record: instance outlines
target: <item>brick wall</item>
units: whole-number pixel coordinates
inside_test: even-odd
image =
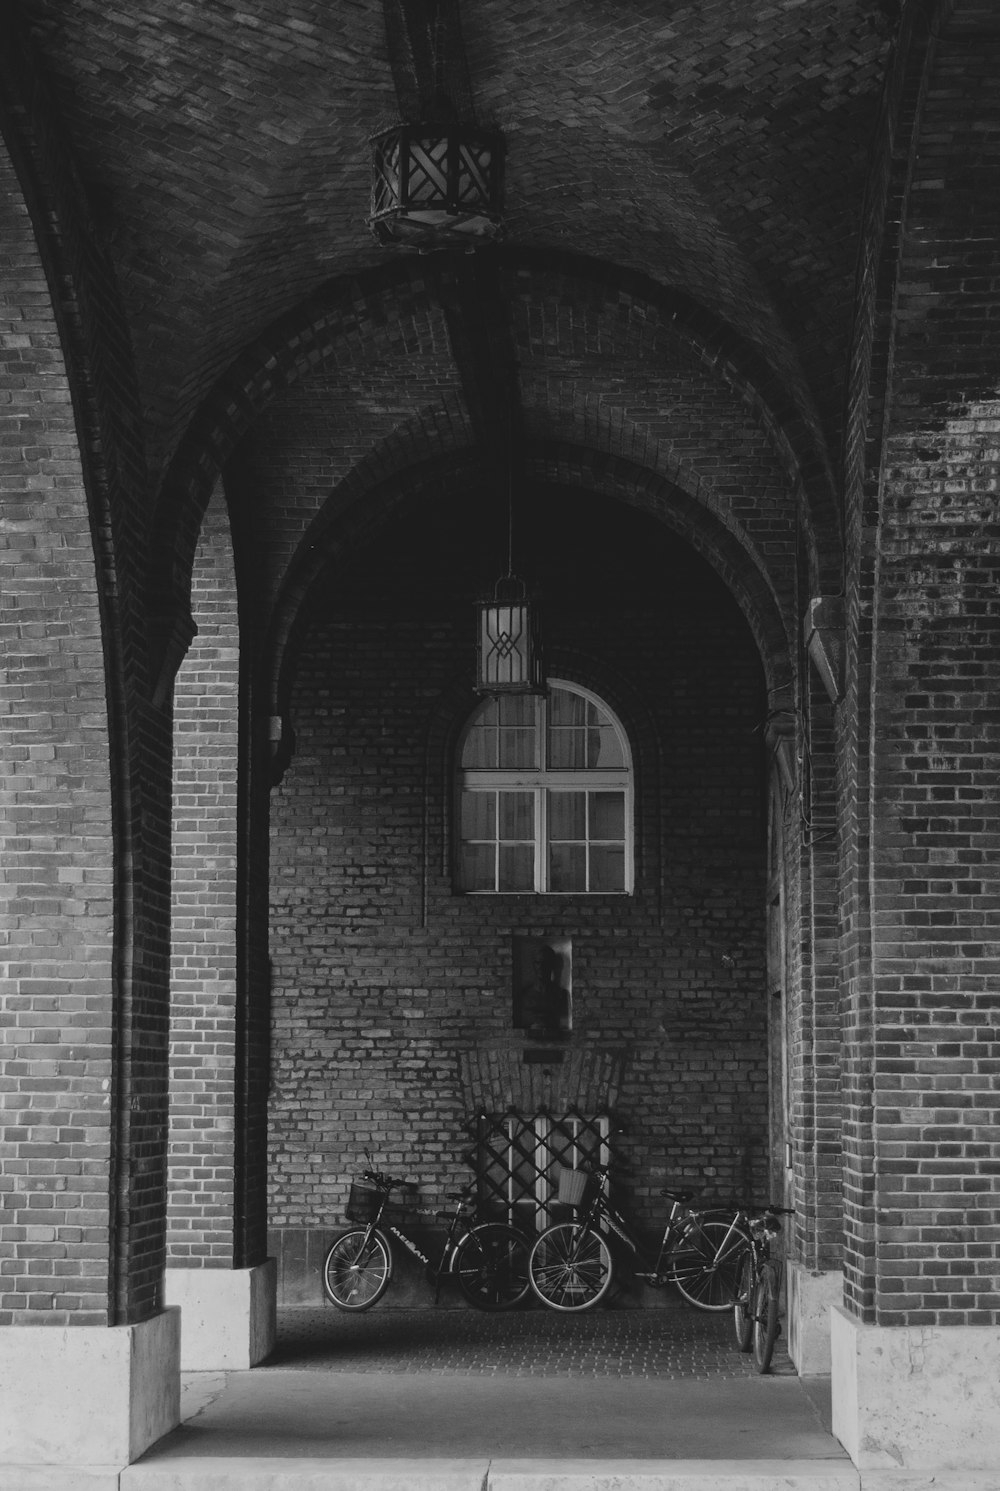
[[[325,603],[305,642],[292,701],[297,752],[271,803],[273,1023],[270,1216],[274,1247],[306,1257],[302,1234],[340,1224],[347,1184],[369,1147],[388,1168],[410,1176],[429,1202],[463,1175],[474,1098],[460,1076],[463,1053],[510,1047],[511,935],[530,930],[573,938],[574,1048],[622,1053],[626,1071],[614,1107],[626,1130],[618,1145],[630,1173],[622,1184],[642,1221],[664,1216],[657,1188],[669,1182],[701,1185],[718,1197],[765,1193],[766,1181],[766,1022],[763,979],[762,687],[754,647],[729,597],[692,556],[681,562],[649,521],[621,516],[620,549],[601,522],[599,506],[581,497],[557,507],[551,530],[533,519],[533,552],[546,584],[550,668],[604,696],[630,729],[637,774],[637,887],[633,898],[461,897],[451,891],[449,742],[471,706],[471,597],[453,579],[473,583],[454,511],[402,528],[345,590],[346,576],[329,576]],[[436,550],[418,548],[420,531],[434,531]],[[315,1289],[301,1274],[285,1290]]]

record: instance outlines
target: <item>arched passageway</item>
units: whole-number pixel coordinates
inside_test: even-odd
[[[985,0],[813,0],[774,9],[724,0],[652,30],[645,7],[504,7],[440,6],[416,0],[188,8],[17,0],[0,14],[0,418],[4,949],[0,1461],[122,1466],[176,1419],[181,1353],[194,1334],[164,1302],[175,1283],[224,1300],[246,1363],[267,1349],[254,1291],[274,1310],[265,1191],[277,1232],[309,1227],[327,1201],[302,1201],[332,1159],[321,1066],[335,1005],[356,1049],[396,1042],[397,1062],[352,1098],[396,1136],[416,1110],[429,1192],[454,1158],[462,1115],[513,1097],[624,1097],[639,1115],[622,1147],[655,1142],[708,1171],[710,1134],[728,1156],[719,1186],[757,1185],[762,1153],[797,1211],[790,1243],[790,1345],[800,1371],[833,1369],[836,1431],[859,1468],[960,1481],[997,1463],[996,1028],[997,236],[996,17]],[[517,841],[463,823],[453,754],[469,715],[468,554],[438,560],[512,473],[554,561],[539,582],[560,603],[545,622],[558,690],[623,728],[630,770],[609,764],[595,823],[530,841],[565,867],[592,856],[604,883],[532,898],[454,884],[454,867]],[[423,27],[435,13],[467,105],[501,112],[509,162],[506,240],[468,255],[395,253],[366,232],[365,141],[394,91],[400,109],[435,97]],[[564,1061],[517,1062],[516,971],[533,936],[573,971]],[[167,1028],[183,994],[225,1033],[202,1047],[197,1141],[188,1136],[189,1189],[169,1162]],[[183,816],[201,762],[212,762],[218,866]],[[760,1097],[736,1161],[734,1092],[755,1089],[771,1024],[771,1126]],[[750,927],[750,858],[721,856],[752,822],[759,924],[734,950],[712,927]],[[698,1049],[711,1049],[710,1129],[688,1132]],[[239,668],[212,652],[204,583],[215,578],[218,636],[239,645]],[[280,959],[272,1054],[268,920],[272,885]],[[411,545],[388,596],[372,556]],[[265,1130],[272,1065],[280,1074],[270,1178]],[[720,1086],[706,1006],[735,1064]],[[172,779],[173,743],[191,721],[202,733]],[[752,813],[742,735],[749,721],[759,759]],[[181,1269],[181,1196],[196,1249]],[[641,1207],[651,1148],[628,1181]],[[579,605],[579,574],[607,611]],[[752,1043],[735,1034],[743,999]],[[962,1384],[942,1410],[941,1378]]]
[[[615,713],[629,740],[633,778],[627,832],[634,870],[627,894],[588,889],[468,893],[461,876],[462,817],[456,781],[460,732],[474,709],[474,602],[490,585],[505,551],[505,513],[469,489],[402,507],[362,551],[319,572],[284,693],[296,747],[271,804],[272,1091],[269,1111],[271,1251],[280,1259],[279,1299],[312,1303],[319,1287],[318,1264],[367,1150],[415,1183],[415,1201],[428,1212],[478,1167],[485,1196],[530,1227],[552,1163],[585,1121],[611,1124],[620,1190],[643,1225],[662,1214],[662,1185],[694,1186],[709,1201],[760,1200],[770,1194],[764,922],[767,687],[756,645],[735,601],[704,560],[652,516],[591,492],[553,487],[519,497],[516,537],[519,571],[539,595],[546,674],[586,689]],[[517,1011],[525,945],[558,945],[573,1013],[561,1031],[533,1030]],[[516,1150],[501,1198],[496,1182],[504,1144]],[[503,841],[533,839],[534,826],[497,831]]]

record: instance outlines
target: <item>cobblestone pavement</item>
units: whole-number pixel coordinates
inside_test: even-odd
[[[361,1315],[346,1315],[330,1307],[285,1309],[279,1312],[277,1347],[262,1367],[330,1372],[431,1373],[491,1376],[544,1376],[676,1379],[730,1379],[756,1376],[753,1358],[736,1349],[730,1314],[710,1314],[679,1306],[654,1309],[606,1309],[570,1316],[533,1308],[495,1315],[464,1309],[376,1309]],[[771,1370],[774,1376],[795,1375],[780,1337]]]

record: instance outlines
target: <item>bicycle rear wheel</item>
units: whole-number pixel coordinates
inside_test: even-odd
[[[753,1253],[748,1249],[742,1256],[738,1270],[736,1294],[734,1305],[734,1329],[737,1345],[741,1352],[748,1352],[751,1347],[753,1328],[753,1296],[755,1276]]]
[[[721,1312],[732,1308],[736,1297],[739,1261],[749,1241],[745,1234],[724,1221],[704,1220],[694,1226],[670,1260],[671,1276],[681,1294],[694,1306],[703,1310]]]
[[[753,1305],[753,1352],[755,1364],[759,1374],[769,1373],[774,1348],[779,1332],[779,1288],[777,1271],[774,1264],[767,1264],[758,1276],[754,1292]]]
[[[322,1277],[325,1293],[332,1303],[341,1310],[356,1312],[367,1310],[381,1298],[389,1284],[392,1274],[392,1253],[387,1239],[380,1231],[361,1228],[343,1234],[335,1240],[325,1256]]]
[[[612,1280],[613,1266],[610,1252],[601,1234],[572,1222],[554,1224],[541,1234],[532,1248],[529,1260],[530,1287],[545,1306],[554,1310],[579,1312],[593,1307],[608,1293]]]
[[[522,1302],[530,1290],[528,1263],[530,1248],[527,1239],[513,1227],[502,1223],[485,1223],[472,1229],[457,1245],[453,1267],[461,1292],[472,1305],[484,1311],[499,1311],[512,1308]]]

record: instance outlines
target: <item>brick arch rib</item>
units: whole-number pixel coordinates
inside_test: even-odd
[[[153,668],[159,698],[164,697],[190,634],[189,602],[190,574],[201,518],[216,480],[246,434],[280,392],[327,362],[352,358],[369,329],[449,302],[461,277],[447,254],[426,259],[398,261],[352,279],[330,282],[269,329],[236,360],[201,407],[172,460],[157,502],[150,553],[149,592],[154,620]],[[497,270],[509,276],[557,273],[609,305],[623,297],[651,306],[696,351],[699,358],[755,409],[783,456],[805,510],[804,532],[818,588],[833,594],[843,584],[840,524],[827,455],[815,433],[815,421],[801,413],[801,399],[789,391],[762,354],[687,295],[617,267],[567,254],[491,248],[478,252],[495,260]]]
[[[772,713],[788,707],[792,694],[793,659],[786,624],[771,586],[738,537],[689,493],[632,463],[601,454],[599,471],[594,470],[593,452],[561,450],[555,478],[550,449],[547,485],[580,486],[647,511],[685,540],[711,565],[734,595],[747,620],[762,659]],[[270,702],[269,712],[285,721],[299,643],[310,621],[312,596],[324,585],[332,563],[350,564],[350,558],[372,542],[403,504],[455,493],[481,484],[481,469],[477,453],[468,451],[431,459],[399,472],[376,487],[359,492],[348,508],[339,500],[332,521],[321,512],[303,539],[280,592],[261,659],[267,676],[260,686]]]

